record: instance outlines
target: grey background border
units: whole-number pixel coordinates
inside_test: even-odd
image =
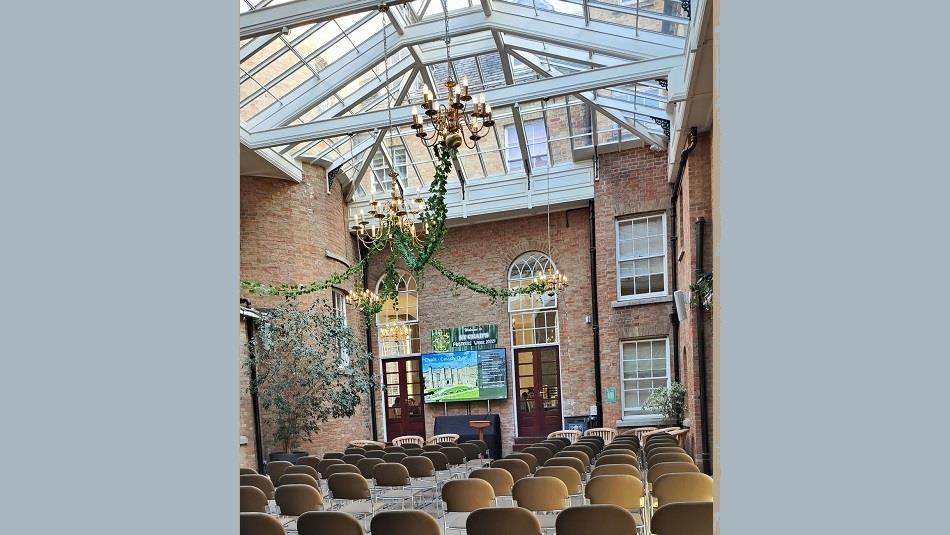
[[[98,524],[101,533],[237,533],[237,156],[237,11],[232,0],[62,4],[25,2],[4,5],[3,164],[0,216],[4,283],[0,456],[3,466],[2,532],[55,533]],[[839,1],[817,4],[723,1],[719,74],[721,143],[719,278],[715,314],[720,326],[720,527],[722,533],[932,533],[945,505],[945,312],[945,124],[947,6],[939,1],[876,6],[869,2]],[[35,498],[49,491],[53,508]]]

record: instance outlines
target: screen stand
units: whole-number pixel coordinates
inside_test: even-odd
[[[487,413],[491,413],[490,404],[490,400],[486,400],[487,402]]]
[[[447,403],[443,401],[444,415],[447,415]]]

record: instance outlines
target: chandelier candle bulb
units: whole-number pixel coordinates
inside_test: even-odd
[[[462,83],[462,90],[461,92],[463,96],[468,96],[469,94],[469,82],[467,76],[463,78]]]
[[[413,107],[412,110],[412,122],[413,126],[417,126],[421,125],[421,122],[417,107]]]

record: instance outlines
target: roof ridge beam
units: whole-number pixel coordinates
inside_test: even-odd
[[[301,25],[335,18],[365,11],[378,10],[380,3],[384,3],[390,6],[404,4],[412,0],[386,0],[382,2],[378,0],[298,0],[293,2],[262,8],[242,13],[239,18],[241,39],[279,31],[283,28],[290,28]]]

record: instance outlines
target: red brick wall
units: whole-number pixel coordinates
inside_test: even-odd
[[[652,151],[647,148],[640,148],[600,156],[600,178],[595,187],[598,304],[599,314],[602,388],[613,387],[617,389],[617,403],[607,403],[605,392],[603,422],[606,427],[619,427],[622,413],[620,371],[620,341],[650,338],[667,338],[671,331],[670,315],[672,300],[655,303],[618,307],[612,306],[618,301],[616,258],[616,220],[621,217],[662,213],[667,213],[670,205],[670,189],[667,181],[665,153]]]
[[[588,212],[586,208],[551,214],[552,257],[558,269],[568,277],[570,286],[560,297],[558,302],[563,416],[586,415],[594,401],[592,355],[592,330],[583,317],[591,312],[588,246],[589,241]],[[446,266],[485,285],[506,288],[508,270],[512,262],[526,251],[548,251],[546,217],[542,215],[474,225],[450,228],[447,232],[444,246],[437,256]],[[512,356],[509,313],[505,299],[491,305],[488,298],[464,289],[454,290],[454,284],[430,267],[426,267],[422,279],[423,288],[419,292],[419,315],[422,353],[431,352],[431,329],[497,323],[499,347],[506,347],[509,361],[509,397],[515,395],[510,364]],[[512,402],[505,400],[491,402],[491,410],[501,415],[503,451],[510,452],[515,430]],[[426,406],[426,431],[431,437],[435,416],[465,414],[468,403],[459,402]],[[376,257],[371,261],[370,283],[373,288],[384,270],[385,257]],[[378,398],[378,432],[382,439],[385,423],[382,412],[382,401]],[[487,402],[472,402],[472,412],[484,413]],[[373,349],[378,358],[378,346],[374,331]],[[378,360],[374,369],[381,370]]]
[[[677,210],[681,223],[682,232],[678,241],[678,254],[682,254],[677,264],[678,288],[686,290],[695,279],[696,262],[695,247],[696,243],[695,222],[698,217],[704,217],[703,255],[702,266],[704,271],[713,271],[714,244],[713,239],[713,219],[711,199],[711,142],[710,133],[700,133],[696,146],[690,155],[677,199]],[[690,307],[687,321],[679,324],[679,343],[682,380],[687,389],[687,416],[690,420],[692,432],[686,435],[686,449],[697,458],[702,453],[701,418],[699,399],[699,372],[696,360],[700,344],[696,338],[696,308]],[[704,313],[704,330],[708,411],[712,419],[713,379],[713,337],[712,316],[715,312],[715,295],[713,310]],[[709,431],[712,435],[712,424],[710,420]]]

